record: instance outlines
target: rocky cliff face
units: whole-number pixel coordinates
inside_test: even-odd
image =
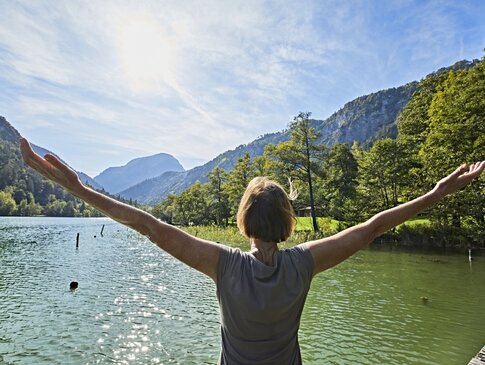
[[[321,133],[320,142],[330,146],[339,143],[347,143],[352,144],[355,140],[362,144],[366,144],[370,143],[375,135],[389,134],[385,131],[392,131],[397,117],[417,89],[418,83],[413,82],[400,87],[384,90],[375,93],[360,97],[344,105],[345,106],[324,121],[316,121],[314,128]]]

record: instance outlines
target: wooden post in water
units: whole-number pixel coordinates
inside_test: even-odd
[[[474,358],[470,361],[468,365],[485,365],[485,345]]]
[[[103,236],[103,232],[105,227],[104,223],[102,227],[100,234],[102,238]]]
[[[76,249],[80,248],[79,247],[79,238],[80,234],[78,233],[77,232],[76,241]]]

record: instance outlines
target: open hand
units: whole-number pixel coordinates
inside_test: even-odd
[[[58,158],[51,154],[46,154],[43,158],[33,151],[29,143],[25,138],[20,138],[20,148],[24,162],[45,177],[54,182],[59,184],[71,192],[75,192],[78,188],[82,186],[78,176],[75,171],[65,164],[61,162]]]
[[[461,189],[470,183],[473,179],[477,177],[481,174],[485,167],[485,161],[481,161],[473,164],[469,166],[465,164],[459,167],[452,173],[439,181],[434,189],[438,193],[444,196],[455,192]]]

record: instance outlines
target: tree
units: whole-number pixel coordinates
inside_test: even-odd
[[[59,217],[64,216],[64,208],[65,208],[67,204],[68,203],[62,200],[55,200],[51,202],[45,207],[44,208],[44,214],[47,216],[52,216]]]
[[[30,201],[30,203],[25,199],[23,199],[17,207],[16,214],[16,215],[21,216],[33,216],[40,215],[42,211],[42,207],[34,201]]]
[[[152,208],[152,214],[163,221],[172,224],[173,222],[173,218],[176,202],[177,196],[173,194],[169,194],[164,200],[163,202],[159,204]]]
[[[428,111],[429,117],[429,132],[420,150],[420,158],[423,164],[429,184],[453,170],[454,166],[467,162],[473,162],[481,160],[485,154],[485,58],[474,67],[466,71],[450,72],[434,96]],[[483,227],[485,211],[485,201],[483,177],[473,183],[469,188],[450,197],[436,207],[435,213],[440,215],[443,220],[450,216],[454,226],[460,226],[463,219],[471,219],[477,227]]]
[[[224,186],[228,178],[228,174],[223,168],[216,167],[207,174],[207,178],[209,179],[208,188],[208,192],[210,195],[212,203],[211,205],[211,209],[215,224],[222,226],[226,226],[228,224],[228,220],[230,216],[230,212],[228,195],[225,190]]]
[[[280,171],[280,176],[297,179],[305,183],[308,188],[309,203],[310,207],[313,227],[314,232],[319,230],[316,218],[314,192],[313,174],[319,174],[322,161],[326,150],[325,146],[316,144],[319,135],[311,126],[310,120],[311,112],[300,112],[289,125],[291,136],[289,141],[280,143],[277,145],[268,145],[265,150],[266,154],[275,159],[275,168]]]
[[[207,184],[203,184],[197,182],[179,195],[175,200],[173,215],[174,213],[174,221],[183,225],[205,225],[210,223],[212,221],[210,211],[211,203],[210,198],[208,193]]]
[[[428,75],[425,79],[421,80],[418,86],[418,90],[414,93],[411,99],[399,115],[397,119],[398,131],[398,135],[401,142],[417,154],[423,142],[425,141],[429,131],[429,120],[428,111],[435,93],[440,84],[446,79],[448,72],[442,72],[440,73]]]
[[[355,219],[355,211],[352,211],[353,205],[352,201],[356,198],[356,192],[358,168],[357,162],[354,156],[350,150],[347,144],[336,144],[329,150],[327,155],[323,162],[323,194],[327,203],[327,211],[330,216],[340,221],[348,221]]]
[[[414,160],[409,172],[412,182],[408,196],[409,200],[423,193],[429,188],[430,180],[426,178],[429,172],[423,170],[423,166],[425,161],[421,152],[432,128],[430,116],[431,106],[447,79],[456,74],[454,70],[467,69],[477,61],[469,63],[465,62],[457,62],[453,67],[441,69],[434,73],[429,75],[424,79],[419,82],[418,88],[408,103],[403,109],[397,119],[398,133],[398,139],[405,150],[407,155]],[[458,73],[465,73],[468,71],[458,71]],[[478,93],[483,97],[483,93]]]
[[[3,190],[4,191],[0,191],[0,216],[6,216],[13,215],[16,211],[17,206],[15,201],[12,196],[11,192]]]
[[[255,176],[270,176],[274,178],[273,170],[274,170],[270,160],[267,156],[263,154],[263,155],[255,157],[252,162],[253,167]]]
[[[364,156],[359,167],[360,193],[363,194],[367,203],[366,213],[371,214],[383,209],[388,209],[397,205],[404,187],[410,184],[409,170],[412,165],[412,161],[407,154],[407,150],[399,141],[388,138],[377,141]]]
[[[239,158],[230,172],[224,185],[224,190],[228,197],[230,213],[233,218],[236,216],[240,201],[245,190],[249,182],[254,176],[254,172],[249,153],[245,153],[243,157]]]
[[[64,207],[62,211],[62,216],[68,217],[72,217],[76,216],[77,211],[75,205],[73,201],[68,201],[66,205]]]

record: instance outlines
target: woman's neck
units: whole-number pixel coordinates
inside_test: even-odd
[[[273,266],[273,254],[278,250],[278,246],[276,243],[263,241],[255,238],[251,238],[250,242],[251,246],[251,253],[260,261],[265,264],[269,266]]]

